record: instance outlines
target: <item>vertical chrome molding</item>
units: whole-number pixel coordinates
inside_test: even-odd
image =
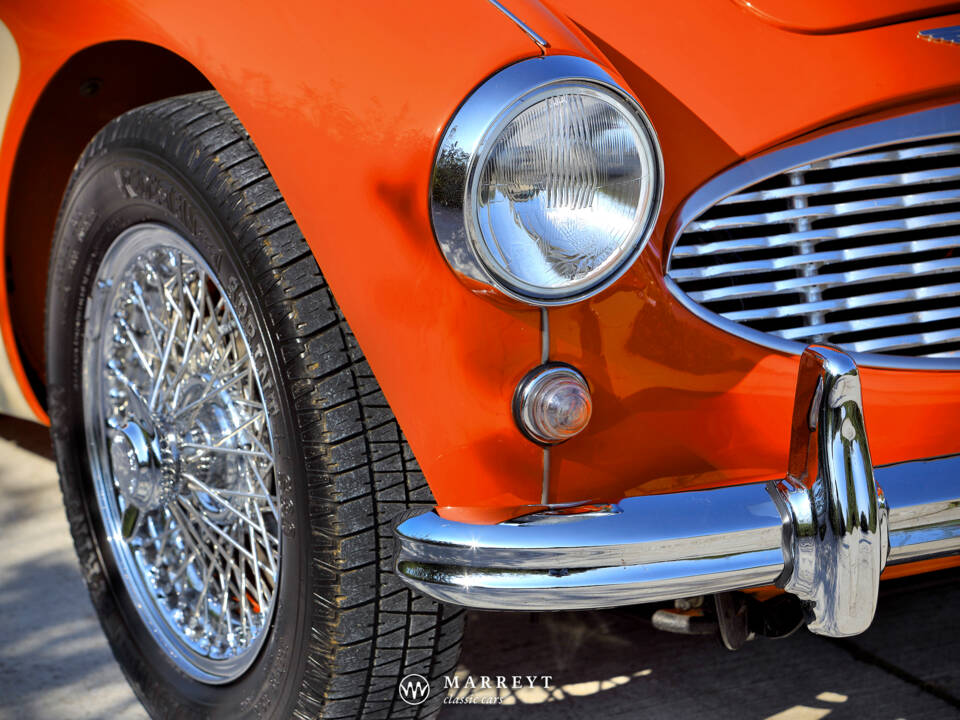
[[[0,141],[2,141],[7,118],[19,77],[20,67],[20,58],[15,40],[6,25],[0,20]],[[13,336],[1,338],[0,347],[0,412],[31,420],[37,419],[25,398],[13,370],[6,348],[15,346]],[[6,283],[5,269],[0,266],[0,281]],[[4,307],[0,311],[8,314],[8,309]]]
[[[549,362],[550,348],[550,340],[549,321],[548,310],[545,308],[540,308],[541,340],[541,356],[540,360],[542,365]]]
[[[814,303],[822,301],[822,288],[818,285],[810,285],[803,288],[802,293],[806,302]],[[806,233],[812,229],[812,220],[808,217],[798,217],[792,221],[793,231],[797,233]],[[787,173],[791,186],[797,187],[805,184],[805,168],[792,170]],[[791,198],[790,203],[792,209],[801,211],[808,208],[809,195],[797,195]],[[819,272],[819,265],[812,263],[806,263],[801,267],[800,274],[804,277],[813,277]],[[803,240],[798,243],[799,254],[806,255],[814,252],[815,244],[813,240]],[[823,312],[811,312],[809,316],[811,324],[823,324],[825,315]],[[823,337],[818,335],[813,339],[820,342]]]
[[[543,459],[542,463],[543,467],[543,473],[541,499],[541,505],[549,505],[549,487],[550,465],[550,447],[543,447]]]
[[[518,17],[497,0],[488,0],[492,5],[500,11],[512,21],[542,49],[549,47],[548,42],[525,23]]]
[[[550,349],[549,317],[547,308],[541,306],[540,311],[541,351],[541,364],[549,363]],[[542,475],[541,504],[545,505],[549,505],[550,465],[550,446],[545,446],[543,450]]]

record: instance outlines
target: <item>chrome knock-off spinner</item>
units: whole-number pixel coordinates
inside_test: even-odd
[[[113,433],[111,459],[119,490],[126,501],[142,511],[152,511],[167,505],[180,493],[183,483],[180,471],[180,458],[177,446],[177,434],[172,431],[156,430],[151,434],[135,421],[130,421]]]

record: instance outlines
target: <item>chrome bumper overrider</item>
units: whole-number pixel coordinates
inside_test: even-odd
[[[807,602],[810,629],[823,635],[844,636],[863,632],[874,618],[880,574],[885,565],[960,552],[960,455],[876,467],[872,465],[864,422],[858,369],[848,355],[832,348],[811,345],[801,356],[787,474],[781,481],[673,494],[627,498],[595,511],[569,515],[541,513],[490,526],[446,521],[431,511],[409,518],[397,525],[396,573],[412,587],[439,600],[476,608],[535,610],[598,608],[744,589],[774,583]]]

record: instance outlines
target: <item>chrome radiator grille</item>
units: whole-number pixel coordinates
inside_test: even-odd
[[[852,351],[921,356],[960,356],[960,135],[895,144],[816,161],[791,169],[725,197],[686,225],[672,248],[666,273],[692,301],[729,320],[789,341],[831,343]]]

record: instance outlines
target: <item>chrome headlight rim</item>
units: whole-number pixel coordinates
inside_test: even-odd
[[[634,263],[649,241],[658,218],[662,201],[664,170],[658,137],[647,115],[636,99],[605,70],[592,61],[572,56],[547,56],[523,60],[503,68],[478,86],[465,100],[446,127],[435,157],[430,186],[430,212],[435,236],[447,262],[457,275],[481,294],[493,291],[525,304],[540,307],[560,306],[576,303],[601,292],[619,279]],[[535,287],[499,272],[483,236],[475,202],[479,180],[487,154],[507,125],[523,111],[559,89],[579,87],[587,92],[596,92],[632,120],[649,153],[653,173],[649,205],[636,236],[624,243],[625,251],[617,254],[616,260],[596,277],[577,281],[558,289]]]

